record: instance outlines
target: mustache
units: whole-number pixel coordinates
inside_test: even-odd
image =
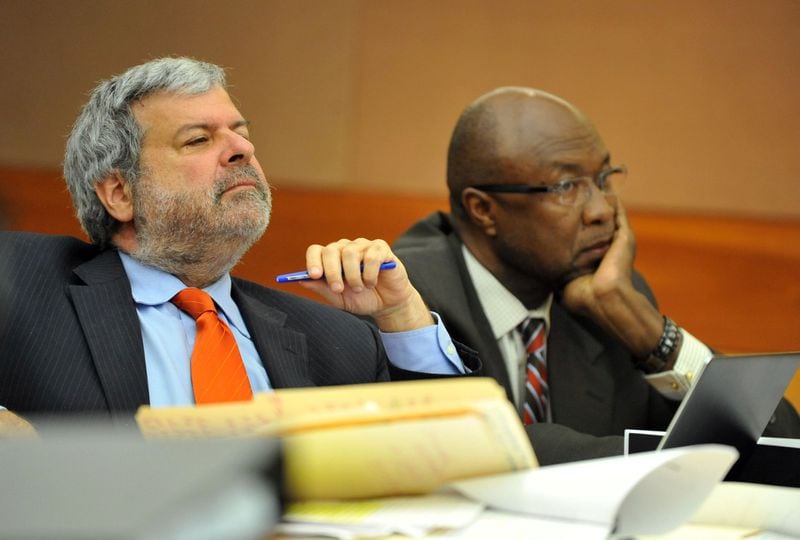
[[[254,180],[256,189],[263,198],[267,196],[268,185],[264,176],[252,165],[243,165],[227,172],[222,176],[216,180],[213,186],[213,195],[215,201],[219,201],[223,194],[229,189],[239,184],[244,180]]]

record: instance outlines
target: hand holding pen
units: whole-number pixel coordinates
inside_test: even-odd
[[[305,288],[313,290],[322,296],[331,304],[354,314],[371,316],[382,331],[389,332],[411,330],[431,325],[433,320],[421,297],[409,280],[404,267],[397,259],[385,241],[360,238],[355,240],[344,239],[325,245],[313,244],[306,250],[306,271],[279,276],[281,282],[296,281]]]

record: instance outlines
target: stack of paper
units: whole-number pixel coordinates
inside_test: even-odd
[[[335,538],[355,538],[393,533],[416,537],[439,531],[437,538],[560,538],[603,539],[612,536],[628,537],[637,535],[665,533],[687,522],[724,476],[738,456],[733,448],[715,445],[702,446],[587,461],[454,482],[445,487],[440,494],[414,498],[332,502],[320,504],[294,504],[289,506],[279,529],[283,534],[326,534]],[[477,503],[485,510],[479,514],[466,505]],[[442,528],[450,530],[442,535]]]
[[[284,535],[315,536],[323,535],[335,538],[369,538],[389,536],[394,534],[417,538],[431,534],[462,530],[477,521],[483,513],[485,504],[455,494],[433,494],[421,496],[391,497],[365,500],[301,502],[291,504],[284,515],[284,520],[276,531]]]
[[[282,526],[283,534],[325,534],[338,538],[356,538],[395,534],[417,537],[433,533],[446,537],[471,538],[529,536],[534,530],[544,537],[605,538],[611,535],[661,534],[687,522],[737,459],[736,450],[715,444],[539,468],[525,432],[502,388],[492,379],[469,378],[282,390],[260,395],[247,403],[163,409],[141,408],[136,417],[143,434],[152,437],[242,436],[278,435],[283,439],[285,488],[288,499],[295,502],[286,512]]]
[[[153,437],[244,436],[279,435],[284,441],[285,486],[289,498],[295,500],[343,499],[428,493],[453,480],[526,469],[537,465],[530,443],[514,409],[508,401],[502,388],[493,379],[452,379],[282,390],[260,395],[248,403],[172,408],[140,408],[136,420],[145,436]]]

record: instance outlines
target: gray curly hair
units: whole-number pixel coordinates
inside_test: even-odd
[[[110,244],[111,237],[121,224],[106,211],[95,193],[95,185],[116,170],[134,187],[139,175],[139,158],[143,133],[131,111],[131,104],[155,92],[162,91],[192,95],[205,93],[216,86],[226,87],[224,70],[216,65],[188,58],[159,58],[131,68],[125,72],[102,82],[93,90],[77,119],[67,142],[64,163],[64,175],[78,219],[92,242],[104,247]]]

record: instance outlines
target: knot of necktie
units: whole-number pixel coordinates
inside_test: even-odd
[[[528,353],[545,348],[546,327],[545,329],[545,319],[528,317],[517,327],[520,333],[524,347]]]
[[[171,300],[174,305],[191,316],[196,320],[204,313],[209,312],[217,313],[213,300],[210,295],[201,289],[193,288],[185,288],[176,294]]]

